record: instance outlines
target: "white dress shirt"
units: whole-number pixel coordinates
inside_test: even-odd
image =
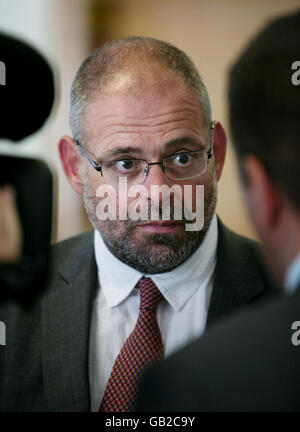
[[[139,291],[136,287],[137,282],[144,274],[120,261],[107,248],[99,232],[95,230],[94,240],[95,244],[95,253],[98,272],[99,289],[93,304],[90,338],[89,359],[89,371],[91,406],[92,411],[99,410],[104,393],[114,362],[127,338],[134,329],[138,317],[139,307]],[[163,299],[160,304],[157,311],[157,318],[161,333],[166,357],[181,347],[202,334],[205,328],[212,289],[216,257],[218,234],[217,219],[215,214],[209,229],[202,244],[189,259],[173,270],[169,272],[146,276],[151,278],[163,295]]]
[[[295,292],[297,288],[300,284],[300,252],[293,260],[288,269],[285,276],[285,289],[288,294],[291,294]]]

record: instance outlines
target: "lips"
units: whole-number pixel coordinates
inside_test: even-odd
[[[162,221],[155,221],[147,222],[139,224],[137,225],[142,226],[151,225],[162,226],[179,225],[182,223],[178,221],[166,221],[160,220]]]
[[[177,230],[182,224],[182,222],[176,221],[153,221],[149,222],[143,223],[136,225],[142,230],[155,233],[156,232],[162,233],[171,232]]]

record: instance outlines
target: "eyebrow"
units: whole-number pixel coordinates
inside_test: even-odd
[[[200,150],[205,149],[206,145],[205,144],[190,137],[181,137],[167,142],[164,146],[164,151],[166,152],[175,151],[179,148],[185,145],[190,145],[195,147]],[[142,155],[142,150],[138,147],[127,146],[125,147],[119,147],[112,149],[105,154],[104,158],[107,159],[117,157],[125,154],[128,155]]]
[[[199,150],[205,149],[206,145],[200,141],[198,141],[193,138],[186,136],[187,137],[178,138],[170,141],[165,145],[164,149],[167,151],[175,150],[185,145],[190,145],[199,148]]]
[[[136,147],[127,146],[125,147],[120,147],[112,149],[105,154],[105,158],[112,158],[120,155],[127,154],[139,154],[139,156],[142,152],[140,148]]]

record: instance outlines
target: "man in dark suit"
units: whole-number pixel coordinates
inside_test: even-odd
[[[300,28],[300,12],[273,21],[253,40],[231,70],[229,90],[231,127],[240,165],[244,194],[252,219],[263,242],[266,258],[278,280],[283,286],[284,296],[252,311],[243,312],[229,318],[209,331],[201,338],[149,372],[142,385],[137,410],[145,411],[300,411],[300,377],[299,373],[300,355],[300,178],[299,170],[300,158],[300,82],[299,78]]]
[[[1,354],[0,410],[95,411],[125,411],[132,408],[137,383],[146,367],[162,355],[167,356],[203,333],[207,326],[240,307],[252,306],[274,290],[262,268],[256,243],[232,233],[217,218],[215,212],[217,182],[220,178],[225,158],[226,139],[222,124],[211,120],[209,100],[206,89],[195,66],[183,52],[164,42],[143,38],[129,38],[106,44],[86,59],[79,69],[72,85],[70,119],[73,137],[63,136],[59,143],[59,151],[65,174],[73,189],[80,194],[95,231],[72,238],[54,246],[51,277],[48,289],[27,308],[13,302],[2,304],[0,319],[7,325],[6,345]],[[169,217],[164,216],[168,201],[163,193],[156,195],[152,191],[157,187],[173,188],[169,199]],[[185,215],[175,217],[181,204]],[[190,226],[199,222],[197,230]]]

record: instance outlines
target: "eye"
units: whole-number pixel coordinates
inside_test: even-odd
[[[175,155],[173,159],[173,164],[177,167],[187,167],[191,165],[193,161],[193,157],[191,153],[182,153]]]
[[[129,173],[133,173],[138,170],[139,165],[140,161],[131,159],[126,159],[128,160],[121,160],[115,161],[111,163],[111,168],[112,168],[116,169],[119,173],[123,173],[125,174]]]

